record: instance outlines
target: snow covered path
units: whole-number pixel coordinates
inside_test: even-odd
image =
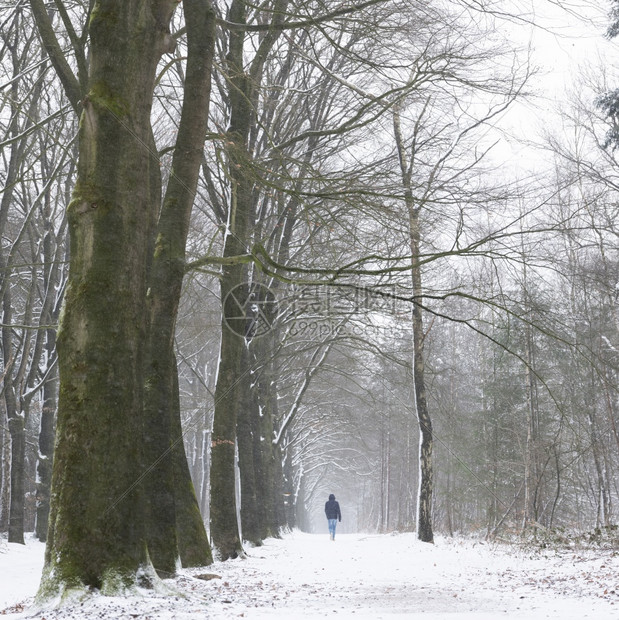
[[[296,532],[278,540],[269,539],[263,547],[248,549],[248,558],[216,564],[207,568],[187,571],[166,585],[174,589],[174,595],[166,597],[145,592],[143,597],[117,598],[94,596],[69,608],[19,614],[21,604],[28,606],[37,587],[42,561],[42,544],[31,542],[27,548],[4,544],[0,549],[0,615],[7,618],[33,617],[46,620],[73,618],[159,619],[163,620],[201,618],[220,620],[232,618],[268,619],[319,618],[329,615],[345,618],[371,620],[398,618],[432,620],[457,618],[461,620],[537,619],[576,620],[587,618],[602,620],[619,619],[619,553],[608,550],[535,553],[467,541],[438,538],[436,545],[420,544],[412,534],[390,535],[339,535],[333,543],[326,535],[310,535]],[[208,574],[218,576],[208,580],[201,578]]]

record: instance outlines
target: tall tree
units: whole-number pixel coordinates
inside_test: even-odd
[[[159,165],[148,147],[153,143],[150,118],[156,67],[162,53],[171,49],[167,29],[174,7],[168,2],[153,2],[148,11],[142,1],[96,3],[90,19],[90,73],[80,130],[78,178],[69,209],[71,259],[67,292],[58,337],[60,386],[58,417],[58,437],[53,471],[50,527],[41,593],[45,594],[90,586],[107,592],[134,583],[139,567],[147,565],[143,500],[137,487],[127,485],[142,469],[141,447],[134,439],[142,435],[143,418],[142,382],[144,357],[147,271],[157,205],[152,203],[152,170]]]
[[[160,574],[172,573],[180,550],[183,563],[209,563],[210,553],[182,449],[173,346],[173,330],[184,267],[184,245],[206,130],[212,61],[214,13],[209,3],[192,0],[184,2],[189,44],[185,103],[167,193],[161,208],[161,173],[150,118],[159,59],[176,46],[169,29],[177,0],[92,2],[87,8],[88,28],[78,37],[63,3],[61,15],[74,45],[79,77],[75,77],[61,53],[41,0],[30,1],[45,46],[76,111],[82,108],[77,183],[68,209],[71,244],[69,283],[58,338],[60,382],[57,449],[53,469],[52,509],[41,595],[82,587],[95,587],[107,592],[135,583],[140,568],[148,565],[146,550]],[[154,469],[163,477],[160,492],[152,482]],[[86,35],[89,39],[88,68],[84,64]],[[158,386],[143,383],[160,379]]]
[[[224,266],[220,284],[222,307],[222,325],[219,367],[217,377],[211,456],[211,532],[214,544],[221,559],[236,558],[242,551],[241,535],[238,527],[235,474],[236,464],[236,429],[238,410],[241,401],[242,381],[249,379],[242,376],[242,358],[245,345],[245,305],[248,299],[245,265],[236,263]],[[249,170],[248,138],[254,111],[255,89],[254,76],[246,70],[244,52],[248,6],[244,0],[233,0],[226,19],[240,27],[230,31],[226,59],[230,119],[227,134],[229,145],[230,196],[223,254],[224,258],[232,258],[246,253],[251,230],[252,180]]]
[[[150,514],[148,536],[150,557],[160,573],[174,573],[178,553],[183,565],[206,565],[213,560],[189,471],[184,449],[178,389],[178,374],[174,344],[174,337],[185,270],[185,254],[190,220],[203,153],[210,100],[211,76],[215,43],[215,11],[209,2],[187,2],[184,9],[188,36],[183,105],[173,154],[171,171],[158,221],[148,283],[149,329],[145,365],[145,418],[146,464],[154,464],[146,479],[147,499]]]
[[[413,376],[416,410],[420,431],[420,475],[417,517],[417,531],[419,539],[425,542],[433,542],[432,512],[433,482],[432,454],[433,448],[432,422],[430,417],[426,393],[424,344],[425,336],[422,311],[423,295],[421,267],[421,228],[420,215],[423,202],[415,200],[412,182],[414,154],[409,158],[402,134],[399,109],[394,110],[394,131],[400,164],[409,225],[410,247],[412,262],[411,272],[412,286],[412,295],[415,300],[412,313],[413,329]]]

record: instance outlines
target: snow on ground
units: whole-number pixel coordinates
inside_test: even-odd
[[[512,546],[486,544],[469,540],[441,538],[433,545],[421,543],[411,534],[379,535],[356,534],[340,535],[332,542],[327,535],[313,535],[294,532],[279,539],[269,539],[262,547],[248,549],[248,557],[197,569],[185,570],[175,579],[164,582],[171,589],[168,597],[144,591],[144,596],[125,598],[92,596],[67,608],[36,611],[31,607],[42,567],[43,545],[31,539],[26,546],[0,543],[0,616],[8,618],[35,618],[48,620],[102,618],[113,619],[169,620],[242,618],[259,619],[321,618],[328,615],[359,620],[423,619],[494,620],[502,618],[518,620],[570,620],[619,618],[619,553],[610,549],[545,551],[525,551]]]

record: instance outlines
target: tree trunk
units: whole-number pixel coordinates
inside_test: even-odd
[[[150,113],[157,63],[170,44],[167,28],[176,4],[166,0],[110,0],[95,3],[90,22],[90,66],[89,85],[80,126],[78,178],[68,210],[71,250],[69,281],[58,336],[60,386],[58,412],[58,437],[53,469],[50,527],[40,596],[51,596],[72,588],[94,587],[111,594],[135,583],[138,571],[147,563],[142,494],[136,483],[142,474],[143,386],[147,271],[155,218],[151,184],[152,166],[158,167],[158,160],[145,145],[151,145]]]
[[[280,446],[274,442],[274,422],[277,418],[277,381],[276,377],[274,348],[278,341],[279,331],[274,329],[256,343],[259,347],[263,368],[257,380],[260,410],[257,417],[257,444],[260,455],[259,496],[262,497],[264,521],[264,537],[273,536],[278,536],[281,528],[285,525],[283,479],[283,475]]]
[[[244,539],[256,545],[260,544],[263,538],[263,520],[261,512],[261,504],[264,500],[264,496],[258,494],[258,480],[260,476],[259,448],[256,444],[258,431],[256,420],[258,413],[256,405],[256,381],[255,370],[250,365],[250,353],[247,346],[242,352],[240,373],[241,377],[251,377],[251,381],[243,380],[239,381],[239,405],[236,425],[239,459],[239,465],[241,492],[241,528]]]
[[[183,567],[190,567],[210,565],[213,560],[210,546],[191,477],[184,447],[180,410],[180,402],[176,358],[174,358],[173,387],[173,396],[174,400],[171,415],[172,420],[171,427],[172,435],[171,458],[173,463],[176,537],[180,562]]]
[[[222,316],[222,333],[217,383],[215,391],[215,406],[212,437],[211,458],[211,498],[210,502],[211,538],[221,560],[237,557],[242,551],[241,538],[237,521],[236,487],[235,478],[236,459],[235,455],[236,437],[237,411],[240,399],[239,388],[242,349],[245,345],[244,338],[227,327],[227,321],[235,322],[236,311],[224,302]],[[242,279],[240,266],[225,267],[221,283],[222,301]],[[235,235],[230,234],[227,238],[226,247],[232,256],[239,254]],[[240,289],[236,289],[237,295]]]
[[[411,271],[412,291],[414,302],[412,315],[413,331],[413,379],[417,417],[420,433],[419,442],[419,482],[417,512],[417,534],[420,541],[433,542],[432,510],[433,482],[433,467],[432,462],[433,440],[432,424],[426,399],[425,374],[423,313],[421,305],[423,296],[421,268],[419,264],[421,235],[420,224],[420,206],[416,205],[412,190],[412,162],[409,164],[404,141],[401,133],[399,112],[396,108],[394,112],[394,131],[401,169],[405,203],[407,209],[409,228],[409,240],[412,264]]]
[[[433,483],[433,467],[432,462],[433,440],[432,424],[427,404],[425,385],[424,335],[422,312],[420,305],[422,292],[421,283],[421,271],[418,265],[414,264],[412,270],[413,290],[413,295],[417,302],[413,308],[413,345],[414,351],[413,378],[415,389],[415,401],[420,432],[419,461],[420,466],[417,519],[417,534],[419,539],[424,542],[433,542],[432,509]],[[419,246],[420,236],[418,214],[414,209],[410,218],[411,232],[411,252],[414,263],[420,257]]]
[[[10,498],[8,542],[24,544],[25,474],[25,423],[24,416],[13,408],[13,412],[9,417],[8,423],[11,442]],[[15,400],[13,393],[13,401]]]
[[[36,515],[35,530],[37,538],[44,543],[47,539],[49,517],[57,400],[58,396],[58,370],[56,362],[56,329],[45,329],[44,343],[41,339],[41,347],[44,351],[45,366],[43,372],[46,377],[42,390],[42,406],[38,441],[39,445],[37,465],[36,498]],[[43,259],[45,263],[43,279],[45,294],[39,323],[50,325],[58,320],[59,306],[63,288],[61,270],[59,264],[66,251],[64,240],[66,236],[66,217],[62,222],[55,242],[52,215],[51,198],[48,191],[46,197],[44,215]],[[31,370],[30,384],[35,383],[39,362],[33,359]],[[44,168],[48,170],[46,151],[42,148],[42,160],[45,164]],[[40,358],[41,353],[35,357]]]
[[[243,314],[247,294],[246,271],[243,265],[231,264],[224,266],[220,284],[222,308],[222,330],[219,367],[215,395],[211,466],[211,498],[210,507],[212,540],[222,560],[236,557],[243,551],[236,513],[235,457],[237,414],[241,399],[240,382],[249,380],[249,376],[242,374],[242,357],[245,346],[245,320]],[[231,191],[226,235],[223,254],[225,258],[245,254],[250,222],[252,180],[245,171],[248,163],[247,142],[252,115],[251,102],[251,83],[244,70],[243,58],[244,30],[231,30],[227,60],[231,117],[228,133]],[[239,24],[245,23],[245,4],[243,0],[235,0],[230,7],[229,20]]]
[[[275,383],[272,368],[274,356],[272,352],[275,330],[252,340],[247,350],[248,363],[251,374],[251,385],[247,385],[247,393],[239,412],[239,419],[237,423],[239,447],[239,463],[242,487],[241,500],[241,512],[243,537],[259,545],[265,538],[278,535],[283,523],[282,509],[278,505],[283,502],[281,463],[278,469],[278,446],[273,442],[274,434],[273,418],[277,396],[273,392]]]
[[[298,524],[297,517],[298,513],[297,508],[297,502],[298,498],[295,486],[294,475],[294,467],[293,467],[291,450],[289,449],[284,451],[283,470],[283,492],[285,500],[285,511],[284,509],[285,525],[290,529],[294,529]]]
[[[176,531],[182,532],[185,562],[207,564],[212,561],[205,529],[199,511],[195,511],[195,495],[188,468],[177,459],[186,459],[181,427],[176,358],[174,354],[174,334],[185,269],[185,250],[205,139],[210,99],[210,88],[215,36],[215,13],[210,3],[191,0],[184,5],[188,39],[188,52],[182,113],[172,163],[172,169],[158,223],[149,282],[150,327],[145,369],[145,431],[146,459],[152,468],[146,480],[148,519],[147,539],[150,556],[157,571],[162,575],[174,573],[179,552]],[[184,528],[178,528],[176,507],[181,511]],[[191,542],[186,539],[190,531],[197,537]]]
[[[385,478],[386,480],[386,453],[385,446],[386,442],[385,437],[385,427],[384,416],[380,416],[380,506],[378,526],[378,530],[381,534],[386,532],[385,514],[386,498],[387,496]],[[383,401],[384,399],[384,390],[383,392]]]
[[[3,304],[2,350],[4,357],[3,380],[4,385],[3,389],[10,441],[10,492],[8,534],[8,542],[24,544],[24,482],[25,473],[24,469],[25,453],[25,419],[18,407],[18,400],[15,387],[14,368],[15,347],[13,341],[12,326],[12,299],[10,286],[6,286],[4,291]]]
[[[37,467],[36,514],[36,536],[41,542],[46,542],[49,523],[50,495],[55,429],[55,422],[56,404],[58,392],[58,380],[55,364],[43,387],[43,401],[39,433],[39,451]],[[46,350],[48,362],[53,360],[55,345],[55,330],[47,330]]]
[[[215,396],[215,407],[212,448],[211,487],[211,530],[214,544],[218,549],[221,559],[236,557],[241,549],[238,527],[232,516],[236,510],[233,490],[236,431],[235,427],[240,418],[239,409],[244,388],[239,384],[250,381],[250,375],[242,370],[243,349],[246,345],[242,323],[239,318],[239,305],[229,297],[234,295],[242,307],[247,293],[246,270],[240,266],[229,265],[224,268],[221,283],[221,295],[223,320],[219,370]],[[251,238],[255,207],[252,194],[254,183],[249,138],[258,102],[257,97],[266,60],[270,51],[283,30],[274,26],[257,39],[259,44],[252,61],[246,69],[245,29],[241,27],[246,22],[249,5],[245,0],[232,0],[227,18],[239,27],[230,30],[226,60],[230,122],[227,134],[229,169],[229,176],[231,185],[224,258],[246,253]],[[271,24],[277,26],[283,22],[287,0],[273,2]],[[239,445],[240,457],[249,468],[251,456]],[[243,411],[242,416],[251,414],[247,411]],[[248,397],[254,399],[250,391]]]
[[[8,531],[9,515],[10,493],[10,442],[8,432],[8,426],[4,424],[4,412],[2,410],[3,422],[0,426],[0,456],[1,460],[0,467],[0,532],[4,533]]]
[[[535,494],[534,490],[537,482],[536,467],[537,426],[535,421],[536,417],[534,398],[534,379],[532,375],[532,359],[530,326],[525,326],[526,334],[525,338],[527,366],[525,370],[526,384],[526,436],[524,460],[524,499],[523,532],[527,531],[530,527],[535,525],[537,520]],[[537,534],[534,528],[533,535]]]

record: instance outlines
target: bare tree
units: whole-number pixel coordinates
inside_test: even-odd
[[[168,2],[118,2],[74,7],[73,13],[61,2],[57,7],[73,50],[77,75],[64,57],[43,2],[32,0],[31,6],[44,45],[75,111],[81,113],[77,183],[68,210],[72,244],[69,282],[58,340],[60,382],[57,450],[54,461],[52,515],[41,596],[76,587],[112,588],[135,583],[137,571],[148,563],[143,540],[147,540],[150,559],[161,574],[173,573],[179,553],[184,563],[209,563],[210,552],[184,457],[177,398],[176,367],[173,361],[173,330],[184,267],[184,245],[200,162],[208,108],[213,38],[214,12],[208,3],[186,2],[188,53],[186,86],[195,100],[185,99],[166,198],[161,203],[161,172],[150,119],[158,63],[163,54],[175,48],[169,25],[177,4]],[[162,475],[161,486],[156,492],[151,481],[154,468]],[[156,385],[143,383],[153,380],[153,371],[161,382]],[[144,450],[136,438],[145,438]]]

